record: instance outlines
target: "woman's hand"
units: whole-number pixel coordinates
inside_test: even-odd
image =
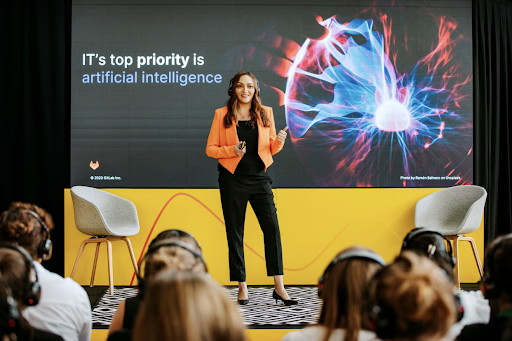
[[[285,128],[279,131],[277,135],[277,139],[280,144],[284,144],[287,134],[288,126],[285,127]]]
[[[239,143],[234,146],[234,150],[236,155],[240,157],[242,157],[246,152],[246,145],[245,141],[240,141]]]

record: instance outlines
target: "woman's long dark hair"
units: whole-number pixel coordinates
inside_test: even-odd
[[[238,125],[238,121],[235,113],[239,105],[237,97],[234,89],[238,83],[241,77],[245,75],[249,76],[253,79],[253,83],[255,88],[254,97],[253,95],[250,111],[250,118],[249,125],[254,129],[257,125],[259,119],[264,127],[270,127],[270,121],[264,109],[263,109],[259,95],[259,87],[257,86],[258,82],[255,76],[251,72],[245,71],[240,71],[232,78],[230,83],[232,88],[232,93],[230,97],[227,101],[228,112],[224,118],[224,127],[228,128],[232,126],[234,120],[236,125]]]
[[[345,329],[345,334],[344,341],[357,341],[359,333],[362,329],[370,330],[369,315],[367,311],[366,296],[369,284],[373,277],[383,266],[374,261],[366,259],[354,258],[349,258],[336,263],[329,271],[329,275],[324,284],[322,295],[323,302],[318,323],[327,330],[322,339],[325,341],[329,340],[335,329],[340,328]],[[371,249],[359,246],[355,246],[346,249],[339,253],[337,257],[345,253],[356,251],[364,251],[374,253]]]

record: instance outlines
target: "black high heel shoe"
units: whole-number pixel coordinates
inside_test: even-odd
[[[276,306],[279,299],[280,300],[285,304],[285,306],[297,305],[298,303],[298,301],[294,300],[287,300],[283,299],[274,289],[273,293],[273,297],[276,301]]]
[[[244,300],[240,300],[239,298],[238,303],[240,305],[247,305],[249,303],[249,299]]]

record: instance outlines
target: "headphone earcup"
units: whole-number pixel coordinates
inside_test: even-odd
[[[5,295],[5,299],[2,297],[0,300],[0,315],[1,319],[0,330],[0,334],[8,335],[12,333],[16,333],[19,326],[20,318],[20,313],[18,309],[18,305],[17,301],[13,298],[11,290],[6,282],[2,279],[0,279],[0,286],[4,287]]]
[[[391,311],[387,311],[379,306],[373,306],[371,313],[371,319],[373,326],[375,334],[382,340],[387,339],[392,339],[394,336],[394,313]]]
[[[26,295],[25,300],[26,305],[28,306],[32,306],[37,305],[40,299],[40,287],[39,282],[35,281],[36,282],[30,282],[28,286]]]
[[[483,285],[483,292],[486,299],[495,299],[499,297],[499,292],[490,275],[486,273],[482,279]]]
[[[318,297],[321,298],[322,296],[324,281],[324,277],[326,276],[321,276],[319,279],[317,287]]]
[[[43,260],[48,260],[51,258],[53,249],[53,245],[51,240],[46,238],[42,240],[41,241],[38,248],[38,256]]]
[[[231,79],[228,86],[227,92],[229,97],[232,97],[233,93],[233,89],[232,85],[233,79],[232,77]]]
[[[457,322],[461,321],[464,316],[465,309],[460,296],[456,293],[454,293],[454,298],[457,315]]]

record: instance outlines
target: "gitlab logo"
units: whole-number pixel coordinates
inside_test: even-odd
[[[91,159],[90,164],[90,168],[93,168],[91,169],[96,170],[98,167],[99,169],[99,161],[93,162]]]

